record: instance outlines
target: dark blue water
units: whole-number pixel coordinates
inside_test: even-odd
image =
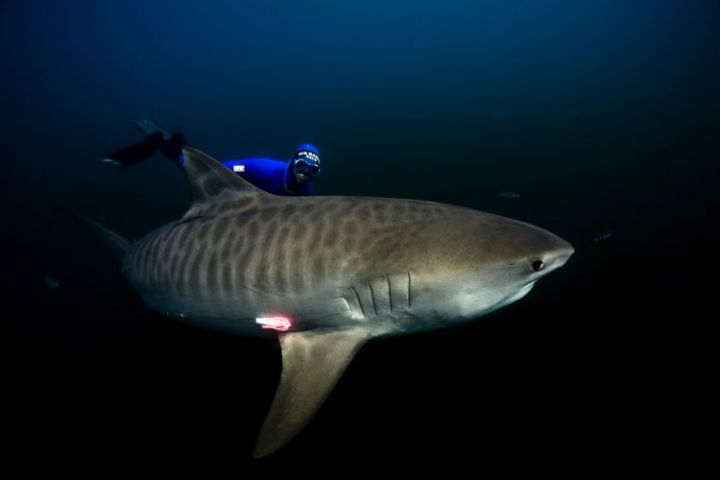
[[[2,1],[0,5],[0,132],[3,172],[3,291],[5,295],[9,412],[19,425],[11,431],[17,451],[75,462],[79,456],[133,463],[171,449],[167,462],[181,466],[211,453],[244,472],[258,428],[271,399],[281,364],[276,344],[184,327],[147,310],[119,274],[113,258],[91,236],[55,211],[60,207],[86,215],[134,238],[182,214],[189,200],[184,175],[160,156],[127,171],[105,168],[98,159],[108,151],[141,139],[131,121],[149,117],[186,134],[191,143],[221,160],[256,155],[287,159],[296,145],[311,141],[323,151],[323,170],[315,186],[318,194],[411,197],[458,204],[513,217],[547,228],[574,243],[577,252],[566,267],[541,282],[527,298],[472,325],[430,334],[372,342],[360,353],[325,406],[302,435],[267,464],[321,459],[454,463],[466,459],[489,464],[567,465],[567,458],[611,466],[620,461],[646,459],[634,446],[665,438],[670,420],[658,425],[658,398],[667,399],[670,382],[698,294],[692,285],[714,268],[706,245],[716,213],[720,119],[720,8],[715,1],[404,1],[391,2]],[[61,282],[56,289],[45,285],[47,271]],[[517,192],[520,198],[497,197],[499,192]]]

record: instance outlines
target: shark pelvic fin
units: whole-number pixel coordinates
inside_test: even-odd
[[[255,458],[263,457],[275,452],[296,436],[311,419],[327,397],[356,353],[370,337],[370,332],[364,329],[315,332],[309,331],[280,334],[283,368],[280,383],[271,407],[259,434],[254,453]]]
[[[192,197],[192,203],[188,211],[183,218],[190,216],[196,216],[210,206],[216,203],[229,202],[249,197],[270,196],[267,192],[261,190],[231,171],[221,163],[200,151],[189,147],[184,147],[182,151],[185,161],[185,169],[189,180]]]

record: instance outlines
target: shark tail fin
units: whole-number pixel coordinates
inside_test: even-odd
[[[99,235],[118,258],[122,258],[130,247],[131,243],[126,239],[120,235],[98,223],[86,218],[81,218],[86,225],[99,234]]]
[[[62,209],[60,211],[74,219],[79,223],[87,227],[97,233],[102,238],[104,242],[115,254],[118,258],[122,258],[130,247],[131,246],[131,242],[115,232],[88,218],[87,218]]]

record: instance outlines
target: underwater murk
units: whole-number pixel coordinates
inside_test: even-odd
[[[3,291],[6,296],[8,430],[15,459],[91,457],[109,464],[147,461],[181,466],[210,457],[240,473],[277,465],[321,464],[462,465],[466,462],[517,468],[568,466],[567,460],[605,468],[649,459],[634,446],[666,445],[672,419],[661,429],[656,416],[672,401],[673,372],[683,344],[673,332],[688,328],[701,295],[692,286],[705,273],[716,203],[720,8],[715,1],[602,1],[194,2],[9,2],[0,3],[3,200]]]

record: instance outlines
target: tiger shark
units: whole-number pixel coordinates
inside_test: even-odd
[[[150,308],[184,322],[248,336],[276,336],[281,344],[282,371],[278,389],[257,439],[253,456],[262,457],[277,451],[299,433],[323,403],[358,350],[370,339],[437,329],[470,321],[525,297],[537,280],[563,265],[574,252],[571,244],[543,229],[511,219],[458,206],[415,200],[343,196],[281,197],[261,191],[203,152],[187,147],[183,150],[193,203],[180,220],[161,226],[134,243],[94,222],[87,221],[120,257],[123,273]]]

